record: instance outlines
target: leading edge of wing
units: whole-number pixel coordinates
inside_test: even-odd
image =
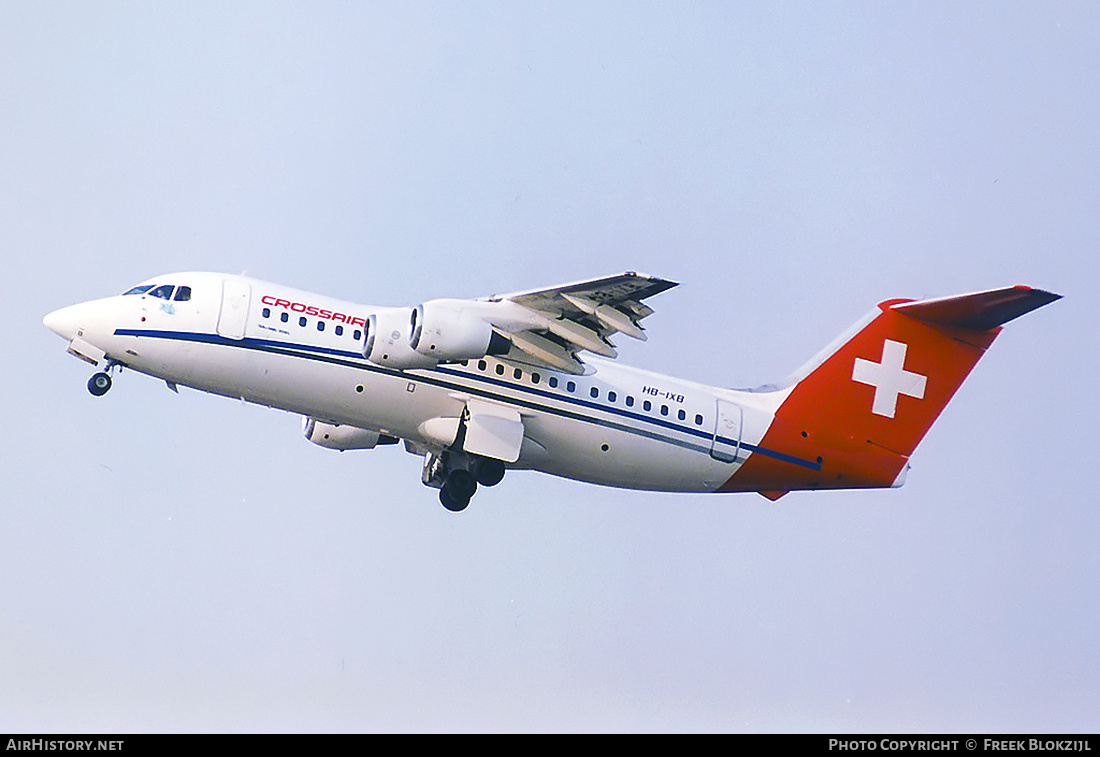
[[[601,304],[613,304],[630,300],[642,300],[677,286],[677,282],[634,271],[628,271],[620,274],[594,279],[579,281],[552,287],[493,296],[484,298],[489,301],[511,300],[532,307],[537,307],[538,302],[551,301],[559,295],[566,294],[577,296],[585,296]]]

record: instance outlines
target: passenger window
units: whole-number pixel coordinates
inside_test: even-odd
[[[342,336],[343,334],[343,326],[338,324],[335,328],[335,332],[337,336]]]
[[[669,413],[669,409],[667,405],[662,405],[660,411],[661,415],[666,417]]]
[[[571,393],[575,391],[576,387],[576,383],[572,381],[568,381],[566,386],[567,390],[567,391]]]
[[[678,418],[681,422],[682,421],[686,419],[686,412],[682,409],[681,408],[678,412]]]
[[[323,332],[325,329],[325,322],[320,320],[317,323],[317,328],[318,332]]]
[[[504,375],[505,369],[503,364],[497,364],[495,370],[498,376],[499,375]]]
[[[599,396],[599,389],[596,387],[592,387],[590,390],[590,396],[593,398],[598,398]]]
[[[538,384],[540,381],[540,374],[534,371],[531,375],[531,380],[533,384]]]
[[[517,368],[513,370],[513,377],[518,380],[522,378],[522,373],[521,369]]]
[[[557,388],[559,382],[557,378],[552,376],[548,379],[548,383],[551,388]]]
[[[477,368],[481,371],[485,371],[487,367],[487,364],[485,360],[479,360],[478,364]]]
[[[289,314],[286,312],[282,312],[280,315],[280,319],[282,323],[287,323],[289,320]]]
[[[645,400],[643,403],[643,409],[647,412],[651,410],[652,406],[652,404],[649,400]]]
[[[611,404],[612,403],[616,402],[617,396],[616,392],[612,391],[611,390],[608,394],[608,400]]]
[[[266,319],[270,317],[271,313],[271,309],[266,307],[262,309],[262,317]]]
[[[299,318],[299,326],[304,328],[307,324],[307,318],[303,316]]]
[[[172,292],[175,286],[171,285],[162,285],[149,292],[150,296],[167,300],[171,299]]]
[[[362,334],[360,330],[356,329],[353,333],[353,338],[356,342],[357,341],[361,339]]]
[[[695,424],[701,426],[703,423],[703,417],[700,413],[695,416]]]
[[[635,403],[635,400],[633,396],[628,395],[625,400],[625,404],[629,407],[633,407]]]
[[[191,298],[191,288],[188,286],[179,286],[173,299],[176,301],[189,301]]]

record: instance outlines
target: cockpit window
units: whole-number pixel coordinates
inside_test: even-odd
[[[189,286],[178,286],[168,284],[157,286],[153,284],[143,284],[135,287],[123,293],[123,296],[132,295],[145,295],[167,300],[172,300],[180,302],[189,301],[192,295],[192,288]]]

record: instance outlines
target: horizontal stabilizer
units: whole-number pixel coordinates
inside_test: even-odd
[[[1027,313],[1061,298],[1060,295],[1024,286],[1017,286],[1008,288],[943,298],[895,304],[890,308],[903,314],[926,322],[983,331],[991,330]]]

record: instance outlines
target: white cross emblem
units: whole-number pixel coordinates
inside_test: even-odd
[[[907,348],[907,344],[886,339],[884,343],[881,364],[859,358],[855,358],[852,377],[854,381],[873,386],[875,390],[872,412],[885,417],[894,418],[898,396],[902,394],[919,399],[923,399],[927,376],[904,370],[904,364]]]

